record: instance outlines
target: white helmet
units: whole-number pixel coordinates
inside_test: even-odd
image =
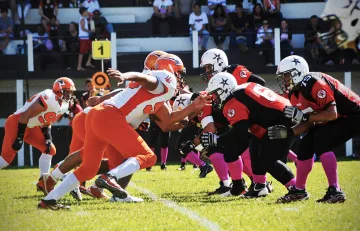
[[[291,55],[283,59],[278,66],[277,69],[276,76],[277,74],[277,80],[280,87],[283,92],[288,93],[289,91],[303,80],[305,76],[309,74],[309,68],[308,64],[305,59],[299,56],[295,55]]]
[[[202,81],[203,79],[206,83],[207,82],[216,74],[223,71],[225,67],[226,67],[230,64],[228,64],[228,59],[224,51],[215,48],[207,51],[202,55],[201,60],[200,67],[203,68],[207,67],[207,68],[211,70],[207,71],[205,69],[205,73],[200,74]]]
[[[336,31],[321,34],[320,37],[322,39],[326,39],[334,36],[336,42],[338,46],[345,46],[348,42],[355,41],[360,34],[360,0],[328,0],[322,13],[321,16],[324,21],[333,21],[340,20],[340,28],[336,28]]]
[[[191,104],[191,98],[192,94],[181,94],[175,98],[173,105],[173,111],[179,111],[183,109]]]
[[[209,84],[208,82],[208,87],[206,90],[209,95],[214,95],[221,100],[219,101],[221,102],[215,102],[218,100],[214,99],[213,98],[213,102],[216,104],[221,104],[231,93],[237,86],[237,82],[234,76],[226,72],[220,72],[210,79]]]

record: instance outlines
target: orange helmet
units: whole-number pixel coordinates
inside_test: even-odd
[[[156,60],[161,56],[167,54],[166,52],[158,50],[151,52],[146,58],[144,62],[144,70],[155,70],[155,68]]]
[[[62,78],[59,78],[54,82],[52,90],[56,95],[58,97],[63,100],[67,102],[71,102],[69,101],[74,98],[73,92],[76,91],[74,82],[69,78],[65,77],[60,77]]]
[[[176,76],[179,86],[180,90],[181,89],[185,86],[185,80],[186,70],[182,61],[179,57],[173,54],[166,54],[161,56],[161,57],[157,59],[156,64],[155,70],[166,70],[172,73]]]

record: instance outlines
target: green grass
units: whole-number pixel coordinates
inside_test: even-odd
[[[323,196],[327,187],[327,182],[320,163],[316,163],[313,170],[308,179],[308,189],[310,196],[309,201],[287,204],[275,204],[276,199],[286,193],[286,189],[272,179],[275,191],[266,198],[247,200],[236,198],[221,198],[217,196],[208,197],[206,193],[216,188],[218,183],[215,172],[210,173],[204,180],[197,177],[198,172],[194,171],[189,164],[184,172],[177,171],[177,165],[168,165],[168,171],[160,171],[160,166],[155,166],[152,172],[139,171],[131,180],[139,187],[148,189],[159,197],[176,202],[180,206],[189,209],[210,221],[219,225],[222,230],[360,230],[360,161],[345,161],[339,163],[339,171],[340,183],[347,196],[347,201],[343,204],[318,204],[314,202]],[[6,169],[0,171],[0,230],[12,231],[17,230],[174,230],[207,230],[204,226],[158,201],[153,200],[131,187],[127,189],[132,195],[144,198],[146,203],[134,204],[111,203],[101,200],[97,200],[84,196],[83,201],[79,203],[69,196],[64,197],[72,206],[70,211],[59,211],[37,210],[37,204],[43,196],[35,190],[35,183],[38,176],[38,169]],[[289,163],[290,167],[294,170],[294,165]]]

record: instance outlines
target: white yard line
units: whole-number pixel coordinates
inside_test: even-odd
[[[218,231],[222,230],[218,224],[211,221],[201,216],[197,213],[185,207],[179,206],[176,202],[159,197],[148,189],[142,188],[138,186],[131,182],[130,182],[129,186],[133,188],[150,197],[152,200],[161,202],[163,204],[168,207],[173,209],[176,211],[181,213],[185,215],[189,218],[193,220],[198,222],[200,226],[212,231]]]

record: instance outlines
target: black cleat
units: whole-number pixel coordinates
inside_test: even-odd
[[[176,170],[180,171],[184,171],[186,169],[185,164],[186,163],[181,163],[181,166]]]
[[[55,201],[57,200],[41,200],[38,205],[39,210],[40,209],[44,209],[59,210],[63,209],[67,210],[70,209],[70,206],[65,206],[61,204],[59,204]]]
[[[161,170],[167,170],[166,164],[162,163],[164,164],[161,164]]]
[[[212,170],[213,172],[213,167],[210,165],[206,163],[205,164],[204,166],[200,166],[200,169],[199,178],[205,178],[207,174],[211,172]]]
[[[309,199],[309,195],[306,191],[305,189],[301,190],[298,189],[294,186],[289,186],[288,190],[290,191],[285,195],[277,199],[277,203],[287,203],[291,202],[307,200]]]
[[[145,171],[152,171],[152,168],[150,167],[145,169],[147,170]]]
[[[209,192],[208,195],[209,196],[213,195],[222,194],[227,192],[230,191],[232,187],[231,188],[231,184],[230,187],[224,186],[223,182],[221,180],[220,182],[220,187],[216,189],[212,192]]]
[[[317,200],[316,202],[321,203],[341,203],[345,202],[346,198],[345,193],[340,189],[338,189],[332,186],[330,186],[327,190],[327,191],[325,195],[322,199]]]
[[[233,180],[232,183],[233,183],[231,189],[225,193],[221,194],[221,196],[225,197],[234,196],[238,196],[243,194],[247,192],[246,187],[244,183],[243,179],[239,179],[241,180]]]
[[[247,199],[257,198],[260,197],[264,197],[268,195],[269,193],[266,184],[252,183],[249,188],[248,190],[249,191],[244,194],[240,196]]]

